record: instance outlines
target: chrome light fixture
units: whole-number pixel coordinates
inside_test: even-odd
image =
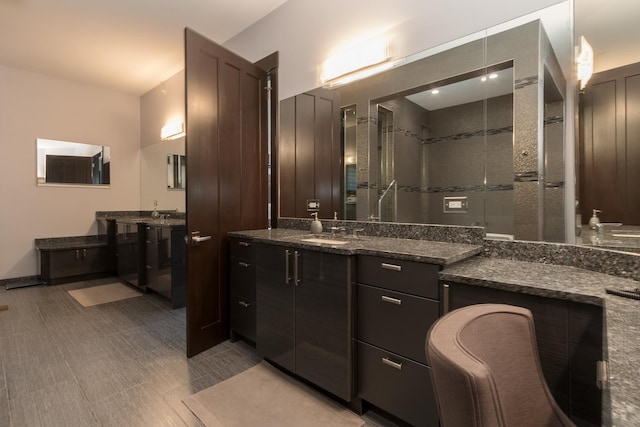
[[[580,43],[580,52],[576,59],[577,65],[577,77],[580,83],[580,90],[584,89],[593,72],[594,61],[593,58],[593,50],[590,44],[586,40],[584,36],[581,36]]]

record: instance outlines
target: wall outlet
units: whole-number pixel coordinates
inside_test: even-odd
[[[307,210],[309,212],[318,212],[320,208],[320,203],[318,199],[308,199],[306,200]]]
[[[458,197],[443,197],[443,213],[468,213],[468,201],[466,196],[460,196]]]

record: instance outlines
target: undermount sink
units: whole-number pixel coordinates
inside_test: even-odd
[[[340,245],[344,244],[349,243],[348,241],[338,240],[329,239],[325,238],[320,238],[316,237],[314,238],[307,238],[301,239],[301,241],[311,243],[329,244],[334,245]]]

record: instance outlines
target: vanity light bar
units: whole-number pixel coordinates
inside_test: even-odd
[[[184,122],[176,120],[175,121],[171,121],[161,128],[161,140],[171,140],[179,138],[185,135],[184,126]]]
[[[395,64],[390,59],[388,44],[386,39],[376,38],[341,51],[328,58],[322,65],[321,76],[321,80],[322,84],[329,83],[332,85],[344,84],[365,77],[392,67]]]

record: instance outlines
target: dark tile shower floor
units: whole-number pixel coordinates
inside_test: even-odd
[[[166,300],[152,294],[97,306],[84,308],[68,294],[67,290],[115,282],[112,278],[54,286],[38,286],[8,290],[0,289],[0,306],[8,305],[10,309],[0,311],[0,426],[16,427],[83,426],[202,426],[199,421],[181,401],[185,397],[213,385],[245,370],[261,361],[254,348],[242,342],[225,342],[190,359],[186,359],[185,309],[171,310]],[[363,416],[366,425],[391,425],[374,414]]]

